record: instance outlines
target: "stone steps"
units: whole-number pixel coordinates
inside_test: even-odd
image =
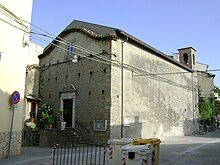
[[[65,130],[51,129],[53,130],[41,130],[40,137],[40,141],[39,146],[43,147],[47,146],[51,146],[54,145],[54,141],[55,143],[59,143],[68,142],[70,144],[79,145],[83,144],[87,144],[88,142],[88,141],[77,133],[74,129],[70,128],[66,128]]]

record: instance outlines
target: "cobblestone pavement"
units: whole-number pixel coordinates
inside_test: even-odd
[[[210,132],[203,135],[182,136],[178,137],[171,137],[163,139],[160,148],[160,165],[208,165],[206,164],[215,165],[220,165],[220,159],[219,155],[220,151],[220,130],[215,130],[217,131]],[[28,164],[35,165],[49,165],[51,161],[52,148],[32,147],[22,147],[22,155],[18,156],[11,157],[7,159],[0,159],[0,165],[30,165]]]

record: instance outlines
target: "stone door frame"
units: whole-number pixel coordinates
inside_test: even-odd
[[[76,97],[75,92],[63,92],[61,93],[60,102],[60,109],[63,109],[64,103],[64,101],[62,100],[67,99],[73,99],[72,106],[72,128],[75,128],[75,105]]]

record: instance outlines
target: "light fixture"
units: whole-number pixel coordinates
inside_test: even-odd
[[[73,55],[72,63],[73,61],[73,63],[77,63],[78,62],[77,57],[77,55]]]

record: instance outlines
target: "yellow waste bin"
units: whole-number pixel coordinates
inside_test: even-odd
[[[151,144],[153,146],[152,159],[152,165],[159,165],[159,151],[161,140],[156,138],[144,139],[138,138],[140,139],[134,139],[132,143],[134,145],[138,145]]]

